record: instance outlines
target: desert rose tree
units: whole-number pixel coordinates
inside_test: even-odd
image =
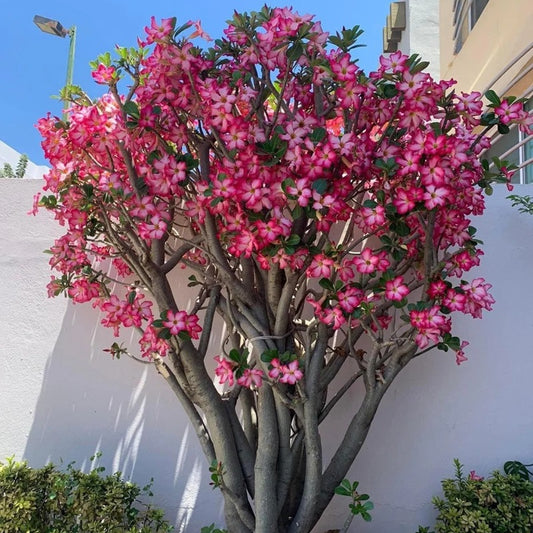
[[[177,28],[175,19],[152,21],[137,49],[118,48],[116,62],[106,53],[95,62],[93,78],[109,90],[94,102],[78,88],[68,88],[71,105],[65,121],[49,116],[39,122],[45,153],[52,166],[39,205],[51,210],[67,232],[52,245],[50,265],[57,272],[48,286],[50,296],[66,292],[75,303],[90,302],[104,314],[102,324],[119,336],[124,327],[139,330],[139,346],[126,348],[118,339],[109,350],[114,357],[125,353],[151,362],[181,402],[198,436],[215,484],[224,495],[226,527],[233,533],[308,532],[316,524],[361,448],[382,397],[400,371],[415,358],[435,348],[456,353],[457,363],[464,361],[464,343],[452,334],[452,313],[465,313],[477,318],[493,304],[488,282],[465,273],[478,264],[481,255],[470,218],[484,211],[483,191],[494,181],[505,181],[509,172],[502,163],[494,175],[478,159],[488,142],[483,133],[494,126],[505,132],[512,121],[527,129],[529,121],[520,102],[490,94],[489,110],[482,114],[481,94],[453,94],[451,82],[434,82],[418,58],[396,54],[381,58],[378,71],[365,75],[350,54],[361,31],[356,26],[329,37],[311,16],[301,16],[288,9],[265,9],[255,14],[237,14],[211,49],[197,47],[195,39],[209,39],[197,22]],[[365,389],[329,461],[322,460],[321,425],[358,381]],[[197,297],[193,306],[185,309],[175,271],[184,268]],[[222,348],[212,342],[213,328],[223,329],[226,335]]]

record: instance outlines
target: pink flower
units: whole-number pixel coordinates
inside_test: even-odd
[[[303,378],[303,374],[299,368],[298,360],[295,360],[286,365],[282,367],[283,374],[279,381],[286,384],[294,385],[297,382]]]
[[[200,37],[207,41],[211,41],[212,40],[210,36],[203,30],[201,26],[201,22],[199,20],[197,21],[189,21],[188,24],[193,25],[195,26],[195,30],[189,37],[189,39],[192,39],[196,37]]]
[[[342,311],[338,306],[334,308],[328,308],[323,310],[322,315],[318,317],[324,324],[332,325],[334,330],[336,330],[340,328],[346,323],[346,319]]]
[[[74,302],[79,303],[87,302],[94,298],[98,297],[100,293],[100,283],[92,283],[85,279],[77,279],[68,290],[68,295],[72,298]]]
[[[215,374],[219,379],[219,383],[223,384],[227,382],[229,386],[233,386],[234,382],[233,363],[225,358],[218,356],[213,357],[218,364],[215,370]]]
[[[365,225],[369,227],[375,227],[383,225],[385,222],[385,209],[382,205],[378,205],[373,208],[364,207],[360,209],[359,215],[360,215]]]
[[[452,311],[463,311],[465,305],[466,299],[465,295],[458,292],[450,288],[447,292],[445,297],[442,302],[444,306],[448,308]]]
[[[385,296],[390,300],[396,301],[400,301],[404,298],[410,293],[409,289],[403,282],[403,276],[399,276],[394,279],[386,282],[385,287]]]
[[[467,346],[469,343],[465,341],[461,344],[461,349],[456,352],[456,363],[459,367],[462,363],[468,360],[464,353],[463,348]]]
[[[361,273],[371,273],[375,271],[379,262],[379,257],[372,252],[369,248],[365,248],[361,253],[361,254],[353,259],[353,263],[357,271]]]
[[[272,368],[270,369],[268,374],[271,379],[277,379],[282,375],[283,371],[283,366],[279,360],[278,358],[275,358],[271,360],[270,365]]]
[[[262,382],[263,374],[262,370],[258,369],[250,369],[248,368],[244,370],[243,374],[237,381],[238,384],[247,388],[258,387],[258,388],[262,386]]]
[[[484,479],[483,477],[476,474],[475,470],[471,470],[468,477],[470,480],[477,481],[481,481]]]
[[[328,257],[323,254],[317,254],[313,259],[312,263],[308,268],[306,272],[308,277],[317,278],[329,278],[332,273],[332,266],[334,265],[334,261]]]
[[[494,112],[500,119],[501,123],[506,125],[519,118],[523,107],[523,105],[521,102],[517,101],[511,104],[507,100],[503,100],[500,105],[494,108]]]
[[[197,315],[186,315],[184,322],[185,326],[185,330],[189,335],[193,339],[199,339],[199,334],[202,330],[202,327],[198,324],[199,318]]]
[[[163,321],[163,325],[170,330],[171,335],[177,335],[181,332],[186,330],[187,328],[186,324],[187,314],[185,311],[177,311],[167,310],[167,320]]]
[[[159,42],[165,40],[174,30],[175,23],[176,19],[172,18],[162,19],[160,24],[157,24],[156,19],[152,15],[150,27],[145,27],[145,31],[147,36],[146,44],[151,44],[155,42]]]
[[[437,187],[434,185],[429,185],[426,187],[426,191],[423,196],[424,202],[427,209],[432,209],[438,206],[443,206],[445,205],[450,193],[448,187]]]
[[[139,342],[141,349],[141,353],[143,357],[152,357],[153,352],[159,356],[163,357],[167,355],[169,348],[167,341],[158,337],[157,330],[153,326],[149,326],[145,329],[144,333]]]
[[[40,206],[40,202],[41,194],[39,191],[35,196],[34,194],[32,208],[27,214],[30,215],[36,216],[37,213]]]
[[[161,239],[167,230],[167,224],[158,213],[150,218],[150,223],[143,223],[139,224],[139,233],[142,238],[146,240],[155,239]]]
[[[97,66],[97,69],[91,72],[92,77],[97,83],[102,84],[108,84],[115,80],[115,75],[116,69],[112,66],[108,67],[101,63]]]
[[[364,298],[364,293],[360,289],[353,287],[349,287],[344,291],[339,291],[337,294],[338,301],[340,306],[345,312],[350,313],[356,308],[360,305]]]
[[[399,214],[405,214],[411,211],[415,208],[416,202],[421,200],[423,195],[422,190],[418,188],[413,187],[406,189],[400,187],[395,191],[395,195],[392,202],[396,209]]]
[[[387,71],[391,71],[394,73],[400,73],[404,72],[409,69],[406,64],[409,56],[402,54],[401,50],[386,56],[382,56],[379,58],[380,66],[380,70],[384,72]]]

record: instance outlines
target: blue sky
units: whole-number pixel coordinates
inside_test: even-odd
[[[205,30],[214,38],[219,37],[227,19],[231,18],[233,10],[248,11],[260,9],[264,2],[251,0],[234,0],[227,2],[208,0],[201,2],[177,0],[154,0],[141,2],[124,0],[65,1],[61,0],[10,0],[2,13],[2,46],[0,50],[0,63],[2,70],[2,81],[0,85],[0,139],[21,153],[26,153],[35,164],[46,164],[40,145],[40,137],[34,126],[37,120],[49,111],[55,115],[61,115],[61,104],[50,96],[56,95],[65,82],[69,43],[67,38],[63,39],[42,32],[31,22],[35,14],[58,20],[66,27],[77,25],[77,35],[74,71],[74,83],[83,87],[90,96],[101,92],[90,76],[89,62],[102,53],[113,50],[116,44],[123,46],[135,46],[137,36],[141,36],[152,15],[159,19],[174,16],[181,22],[200,19]],[[271,0],[270,6],[292,6],[300,13],[312,13],[322,22],[324,30],[334,33],[342,28],[359,24],[365,31],[360,42],[367,45],[355,51],[361,65],[366,71],[375,68],[382,44],[382,31],[391,0],[294,0],[290,1]]]

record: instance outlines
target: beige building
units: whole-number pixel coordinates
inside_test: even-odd
[[[475,90],[483,93],[492,88],[498,95],[511,95],[528,100],[527,107],[533,109],[533,0],[441,0],[439,13],[440,41],[440,70],[442,78],[452,78],[458,81],[457,88],[466,92]],[[515,127],[505,136],[496,135],[493,139],[493,145],[488,156],[496,156],[508,160],[519,167],[513,178],[514,183],[533,183],[533,135],[525,135]]]
[[[478,91],[483,93],[492,88],[498,95],[510,95],[527,99],[529,108],[533,108],[533,0],[439,0],[408,0],[404,2],[392,2],[390,14],[384,29],[384,51],[391,52],[397,49],[407,54],[418,53],[434,63],[436,56],[441,68],[430,71],[434,76],[436,71],[444,79],[454,78],[457,82],[456,91]],[[525,135],[515,127],[505,136],[495,135],[489,157],[496,155],[517,165],[518,169],[512,180],[517,183],[533,183],[533,135]]]

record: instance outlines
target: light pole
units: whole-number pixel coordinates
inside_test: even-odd
[[[37,15],[35,15],[33,21],[42,31],[59,37],[63,37],[70,36],[70,41],[67,68],[66,83],[67,93],[68,95],[68,88],[73,84],[73,72],[76,37],[76,26],[73,26],[69,29],[65,29],[59,21],[54,20]],[[68,107],[68,103],[65,99],[64,108]]]

